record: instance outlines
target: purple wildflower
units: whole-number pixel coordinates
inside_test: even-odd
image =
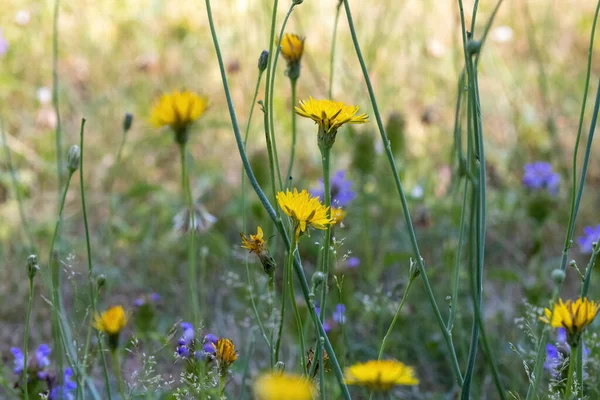
[[[324,320],[323,323],[323,327],[326,334],[330,333],[332,329],[330,324],[329,324],[327,320]],[[319,316],[320,314],[320,309],[319,305],[315,303],[315,307],[316,315]]]
[[[354,269],[360,266],[361,262],[359,258],[357,257],[349,257],[346,262],[347,263],[347,267],[351,269]]]
[[[13,370],[15,374],[19,374],[23,371],[24,367],[24,355],[20,349],[12,346],[11,351],[14,357],[14,363]]]
[[[7,52],[9,47],[8,42],[4,37],[1,28],[0,30],[0,56],[2,56]]]
[[[594,226],[596,227],[590,226],[584,227],[583,231],[584,235],[577,238],[577,242],[580,247],[581,252],[590,254],[592,251],[592,243],[600,241],[600,225]]]
[[[73,373],[71,368],[66,368],[64,372],[64,384],[61,386],[57,386],[53,388],[50,392],[48,399],[51,400],[60,400],[58,399],[67,400],[74,400],[75,398],[73,392],[77,387],[77,383],[72,380]]]
[[[192,324],[188,322],[182,322],[181,326],[183,329],[183,333],[178,341],[177,352],[180,356],[187,358],[190,354],[190,347],[195,337],[195,333],[194,328]]]
[[[345,170],[338,170],[331,178],[331,191],[332,205],[338,207],[342,207],[347,205],[354,199],[356,194],[352,189],[352,181],[345,179]],[[313,196],[319,196],[321,200],[324,200],[324,186],[323,179],[319,179],[319,187],[310,191]]]
[[[553,172],[552,166],[550,163],[538,161],[533,163],[526,164],[524,168],[524,174],[522,180],[523,185],[530,189],[540,190],[541,189],[546,189],[549,193],[554,194],[558,193],[558,188],[560,181],[560,177],[558,173]]]
[[[564,360],[570,353],[570,347],[567,341],[566,332],[564,328],[558,328],[557,339],[556,345],[549,343],[546,346],[546,359],[544,363],[544,369],[554,377],[557,377]],[[583,349],[583,361],[585,362],[590,352],[590,350],[584,344]]]
[[[346,320],[346,318],[345,314],[346,308],[344,304],[337,304],[336,307],[335,311],[333,314],[333,319],[336,323],[341,324],[345,324]]]
[[[216,351],[216,346],[218,339],[217,335],[211,334],[207,334],[204,338],[203,345],[203,349],[204,353],[211,355],[213,355]]]

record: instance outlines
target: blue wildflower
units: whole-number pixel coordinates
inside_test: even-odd
[[[72,380],[73,373],[71,368],[66,368],[64,372],[64,380],[63,385],[54,387],[50,392],[48,399],[51,400],[74,400],[75,396],[73,392],[77,389],[77,383]]]
[[[570,347],[567,341],[566,329],[562,328],[559,328],[557,334],[557,340],[556,345],[549,343],[546,346],[546,358],[544,364],[544,369],[554,377],[558,376],[562,365],[565,359],[570,353]],[[590,350],[584,344],[583,349],[583,361],[585,362],[590,352]]]
[[[14,363],[13,370],[15,374],[19,374],[23,371],[24,367],[24,355],[20,349],[12,346],[11,351],[14,357]]]
[[[550,163],[538,161],[533,163],[526,164],[524,168],[524,174],[522,180],[523,185],[530,189],[536,189],[534,190],[545,189],[550,193],[555,195],[558,191],[558,187],[560,182],[560,178],[559,174],[554,172]]]
[[[354,269],[360,266],[361,262],[359,258],[357,257],[349,257],[346,262],[348,268]]]
[[[594,226],[596,227],[590,226],[584,227],[583,231],[584,235],[577,238],[577,242],[580,247],[580,250],[584,253],[588,253],[588,254],[592,252],[592,243],[600,241],[600,225]]]
[[[356,195],[352,188],[352,181],[345,179],[345,170],[338,170],[331,178],[330,185],[331,183],[331,188],[332,205],[339,207],[343,207],[349,204],[354,199]],[[319,179],[319,188],[311,190],[312,197],[318,196],[324,201],[324,186],[323,179]]]
[[[182,322],[181,326],[183,329],[183,333],[178,342],[177,353],[181,356],[186,358],[190,356],[190,348],[193,341],[195,337],[195,332],[194,328],[192,324],[188,322]]]
[[[36,362],[39,369],[43,369],[48,367],[50,365],[50,361],[48,357],[52,351],[50,347],[46,344],[41,344],[37,349],[35,353]]]
[[[326,334],[330,333],[331,329],[332,329],[330,324],[329,324],[326,319],[324,322],[323,320],[323,327]],[[319,316],[320,314],[320,308],[318,304],[316,303],[315,302],[315,307],[316,315]]]
[[[345,312],[346,308],[344,304],[337,304],[335,310],[333,314],[333,319],[336,323],[341,324],[345,324],[346,320]]]

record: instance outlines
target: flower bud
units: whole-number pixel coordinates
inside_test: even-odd
[[[565,272],[560,269],[555,269],[551,272],[551,276],[553,280],[557,285],[562,283],[564,281],[565,277]]]
[[[32,255],[28,256],[27,261],[27,269],[28,275],[30,279],[33,279],[39,269],[39,266],[37,260],[37,256],[32,254]]]
[[[96,281],[97,285],[97,289],[99,290],[105,285],[106,281],[106,276],[103,274],[101,274],[97,276]]]
[[[267,67],[269,56],[269,51],[265,50],[263,50],[260,55],[258,61],[258,66],[259,72],[263,72]]]
[[[274,373],[277,374],[283,374],[285,371],[285,365],[282,361],[278,361],[275,365],[273,369]]]
[[[321,272],[318,271],[314,273],[311,280],[312,282],[313,287],[316,288],[322,284],[322,283],[325,279],[325,275]]]
[[[68,151],[67,160],[69,171],[72,173],[76,171],[79,167],[80,159],[81,154],[79,146],[75,145],[72,145]]]
[[[481,46],[481,42],[477,40],[471,39],[470,38],[467,42],[467,51],[470,55],[479,53]]]
[[[133,121],[133,115],[130,113],[126,113],[123,120],[123,130],[125,133],[129,131],[132,125]]]

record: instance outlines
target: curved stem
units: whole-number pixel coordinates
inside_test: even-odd
[[[373,88],[360,46],[358,41],[348,0],[343,0],[349,27],[357,56],[360,63],[364,78],[368,91],[382,141],[384,144],[386,154],[395,182],[398,193],[400,198],[413,252],[430,302],[437,322],[444,339],[451,361],[451,367],[458,384],[462,386],[462,376],[458,362],[452,338],[446,327],[438,306],[430,283],[428,279],[423,260],[420,253],[410,215],[406,198],[397,170],[395,161],[379,110]]]
[[[179,144],[181,162],[182,180],[182,187],[184,196],[189,212],[188,228],[189,230],[188,265],[188,283],[189,297],[191,304],[191,318],[194,325],[199,323],[198,299],[197,280],[196,255],[195,244],[196,227],[195,220],[195,210],[193,198],[191,193],[190,182],[188,174],[186,144]]]
[[[258,183],[254,174],[246,153],[240,131],[228,83],[224,64],[213,19],[210,0],[205,0],[209,25],[218,62],[234,135],[243,166],[254,189],[268,215],[275,224],[283,240],[284,245],[288,252],[291,248],[291,244],[284,225]],[[351,400],[347,385],[345,384],[343,372],[340,366],[330,341],[325,330],[316,313],[314,305],[310,300],[310,292],[309,285],[302,266],[299,259],[294,258],[294,269],[299,281],[304,299],[308,307],[311,317],[315,323],[320,334],[324,339],[324,347],[328,354],[330,362],[344,400]]]
[[[322,287],[320,306],[320,317],[321,323],[324,319],[326,304],[326,300],[328,289],[329,268],[330,260],[330,251],[332,231],[331,224],[328,224],[326,232],[323,247],[323,272],[324,276]],[[322,158],[323,179],[324,187],[324,196],[325,206],[327,209],[327,217],[331,218],[331,202],[330,167],[330,146],[319,146]]]
[[[94,288],[93,269],[91,250],[91,242],[89,232],[89,228],[87,216],[85,196],[84,175],[83,163],[84,157],[84,130],[86,120],[82,118],[80,133],[80,158],[79,163],[80,185],[82,209],[85,231],[87,256],[88,260],[88,282],[92,307],[93,315],[97,314],[96,292]],[[107,387],[108,398],[111,399],[110,390],[110,384],[107,365],[100,333],[97,329],[96,334],[98,342],[98,346],[101,357],[106,387]],[[87,357],[87,343],[84,355],[84,357]]]
[[[409,291],[415,278],[414,274],[410,278],[401,300],[401,301],[394,317],[391,322],[389,327],[382,341],[379,352],[378,356],[378,360],[381,360],[384,350],[386,342],[389,336],[392,332],[396,322],[400,314]]]
[[[294,254],[298,250],[297,246],[297,242],[294,235],[292,235],[292,240],[291,249],[292,249],[289,253],[288,262],[286,266],[288,270],[287,275],[287,282],[289,286],[289,295],[292,305],[296,322],[300,342],[301,360],[301,370],[303,374],[306,372],[306,353],[303,329],[302,320],[297,306],[294,292],[293,281],[292,267]]]
[[[342,1],[338,1],[338,3],[336,7],[336,11],[332,36],[332,42],[330,56],[330,68],[329,81],[328,98],[331,99],[333,98],[333,85],[335,65],[335,55],[337,36],[338,24],[339,20]]]
[[[297,79],[290,79],[291,89],[291,101],[292,105],[291,109],[292,133],[292,141],[291,148],[289,165],[287,174],[286,179],[286,187],[290,189],[293,179],[292,173],[295,156],[296,142],[297,131],[296,122],[296,114],[294,108],[296,104],[296,95]]]

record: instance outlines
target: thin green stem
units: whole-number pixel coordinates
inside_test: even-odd
[[[29,399],[28,388],[28,379],[27,375],[28,367],[28,352],[29,338],[30,320],[33,302],[34,292],[34,277],[30,275],[29,280],[29,292],[28,305],[26,313],[25,330],[24,334],[23,367],[23,377],[24,399],[27,400]]]
[[[4,123],[2,119],[0,119],[0,130],[2,134],[2,141],[6,156],[7,165],[8,167],[12,185],[15,192],[15,196],[17,201],[19,213],[23,229],[29,242],[30,252],[35,252],[35,242],[25,214],[23,200],[14,168],[12,161],[11,152],[8,144],[4,127]]]
[[[53,87],[52,101],[55,113],[56,119],[55,141],[57,161],[58,187],[58,195],[60,200],[60,192],[63,185],[63,167],[62,144],[62,127],[59,107],[58,56],[58,28],[59,18],[60,0],[55,0],[54,6],[53,25],[53,32],[52,65]]]
[[[263,120],[265,127],[265,139],[267,147],[267,152],[269,157],[270,173],[272,192],[273,200],[275,205],[277,202],[276,197],[277,193],[277,189],[275,177],[275,165],[274,152],[272,144],[271,137],[268,131],[268,123],[269,125],[268,117],[268,113],[264,104],[262,104],[263,116]],[[279,212],[277,208],[277,214],[279,217]]]
[[[108,246],[110,254],[111,260],[112,258],[114,249],[113,248],[114,241],[113,238],[113,222],[112,224],[116,203],[113,194],[113,190],[115,179],[115,172],[119,170],[121,163],[123,150],[126,142],[127,136],[127,130],[123,129],[121,141],[118,149],[115,163],[111,170],[109,179],[110,179],[108,187],[109,201],[109,207],[107,220],[108,232],[107,230],[108,242]]]
[[[329,224],[326,229],[323,247],[323,271],[324,277],[322,285],[322,289],[320,305],[320,320],[323,321],[326,307],[326,300],[328,288],[330,257],[330,251],[332,231],[331,224]],[[327,209],[327,217],[331,218],[331,196],[330,173],[330,153],[331,147],[324,145],[319,145],[322,158],[323,181],[324,185],[324,198],[325,206]]]
[[[255,191],[268,215],[275,224],[282,238],[286,250],[290,252],[291,244],[284,225],[269,201],[256,179],[246,153],[240,131],[228,83],[224,64],[213,19],[210,0],[205,0],[208,20],[217,58],[235,139],[243,165],[251,184]],[[328,354],[330,362],[344,400],[351,400],[347,385],[345,384],[343,372],[340,366],[331,343],[328,338],[323,326],[318,317],[313,303],[311,302],[309,285],[299,258],[294,258],[294,269],[299,281],[304,299],[307,305],[312,318],[315,323],[320,334],[324,339],[324,347]]]
[[[293,310],[296,322],[300,344],[301,358],[300,356],[301,364],[301,370],[304,374],[306,370],[306,359],[305,361],[306,353],[305,344],[302,321],[296,302],[293,284],[293,279],[292,268],[294,253],[298,251],[297,242],[294,235],[292,235],[292,249],[289,253],[288,262],[286,266],[288,270],[287,276],[289,288],[289,295]]]
[[[283,334],[283,328],[285,316],[285,309],[287,290],[288,285],[286,284],[289,278],[288,268],[287,264],[284,265],[283,276],[282,293],[281,304],[280,316],[277,341],[275,347],[275,362],[279,362],[279,354],[282,336]],[[293,251],[290,251],[290,257],[293,257]]]
[[[91,250],[91,241],[89,231],[85,196],[84,175],[84,130],[86,120],[82,118],[80,132],[80,154],[79,165],[80,185],[82,209],[85,231],[87,256],[88,260],[88,282],[92,307],[93,315],[96,315],[97,309],[95,283],[93,277],[93,266]],[[98,346],[102,362],[105,382],[108,392],[108,398],[111,399],[110,390],[109,391],[110,384],[107,365],[100,333],[97,329],[96,334],[98,342]],[[84,356],[84,360],[87,356],[87,344]]]
[[[384,352],[385,345],[389,336],[393,331],[393,329],[399,317],[409,291],[415,279],[415,275],[412,275],[409,279],[407,286],[405,290],[398,308],[382,341],[381,344],[378,356],[378,360],[381,360]]]
[[[389,140],[387,136],[379,110],[373,88],[360,46],[358,40],[348,0],[344,0],[344,4],[349,27],[357,56],[360,63],[364,78],[368,91],[382,141],[384,144],[386,154],[395,182],[396,186],[401,202],[404,216],[410,239],[412,249],[430,302],[433,309],[436,320],[441,331],[451,360],[451,367],[457,383],[462,386],[462,377],[451,335],[446,328],[445,324],[436,301],[431,285],[428,279],[423,260],[419,250],[413,225],[411,219],[406,198],[397,170],[395,161]]]
[[[579,345],[577,348],[571,348],[571,355],[569,358],[569,364],[567,380],[565,391],[565,400],[571,400],[572,391],[573,383],[573,378],[575,374],[575,369],[577,362],[577,357],[572,356],[577,353]],[[581,384],[581,382],[577,382],[577,384]]]
[[[319,376],[320,396],[320,400],[325,400],[326,397],[325,392],[325,379],[324,372],[325,374],[324,355],[323,349],[324,347],[324,338],[319,336]]]
[[[467,208],[467,201],[469,189],[469,179],[465,177],[465,182],[463,196],[462,206],[457,249],[454,269],[453,288],[451,297],[451,301],[449,317],[447,325],[447,329],[451,332],[453,329],[457,306],[460,277],[460,267],[462,259],[462,250],[464,243]]]
[[[188,175],[187,154],[186,143],[179,144],[181,162],[182,178],[182,187],[184,196],[189,212],[189,216],[188,227],[189,231],[188,264],[188,279],[189,299],[191,303],[191,318],[194,325],[198,324],[200,321],[198,305],[197,273],[195,239],[196,234],[195,211],[195,207],[190,186],[190,180]]]
[[[295,108],[296,102],[296,97],[297,79],[290,78],[291,90],[291,119],[292,137],[292,141],[290,153],[290,158],[288,170],[286,178],[287,182],[285,187],[290,188],[293,180],[292,172],[295,157],[297,133]]]
[[[115,379],[117,380],[117,384],[121,399],[124,400],[126,399],[124,381],[121,368],[120,359],[118,352],[116,349],[112,351],[113,370],[114,368]],[[110,393],[110,386],[106,392]]]
[[[333,98],[333,85],[335,65],[335,54],[337,38],[337,33],[339,20],[342,1],[338,1],[338,3],[336,7],[336,11],[332,36],[332,40],[330,56],[330,66],[329,81],[328,98],[331,99]]]

